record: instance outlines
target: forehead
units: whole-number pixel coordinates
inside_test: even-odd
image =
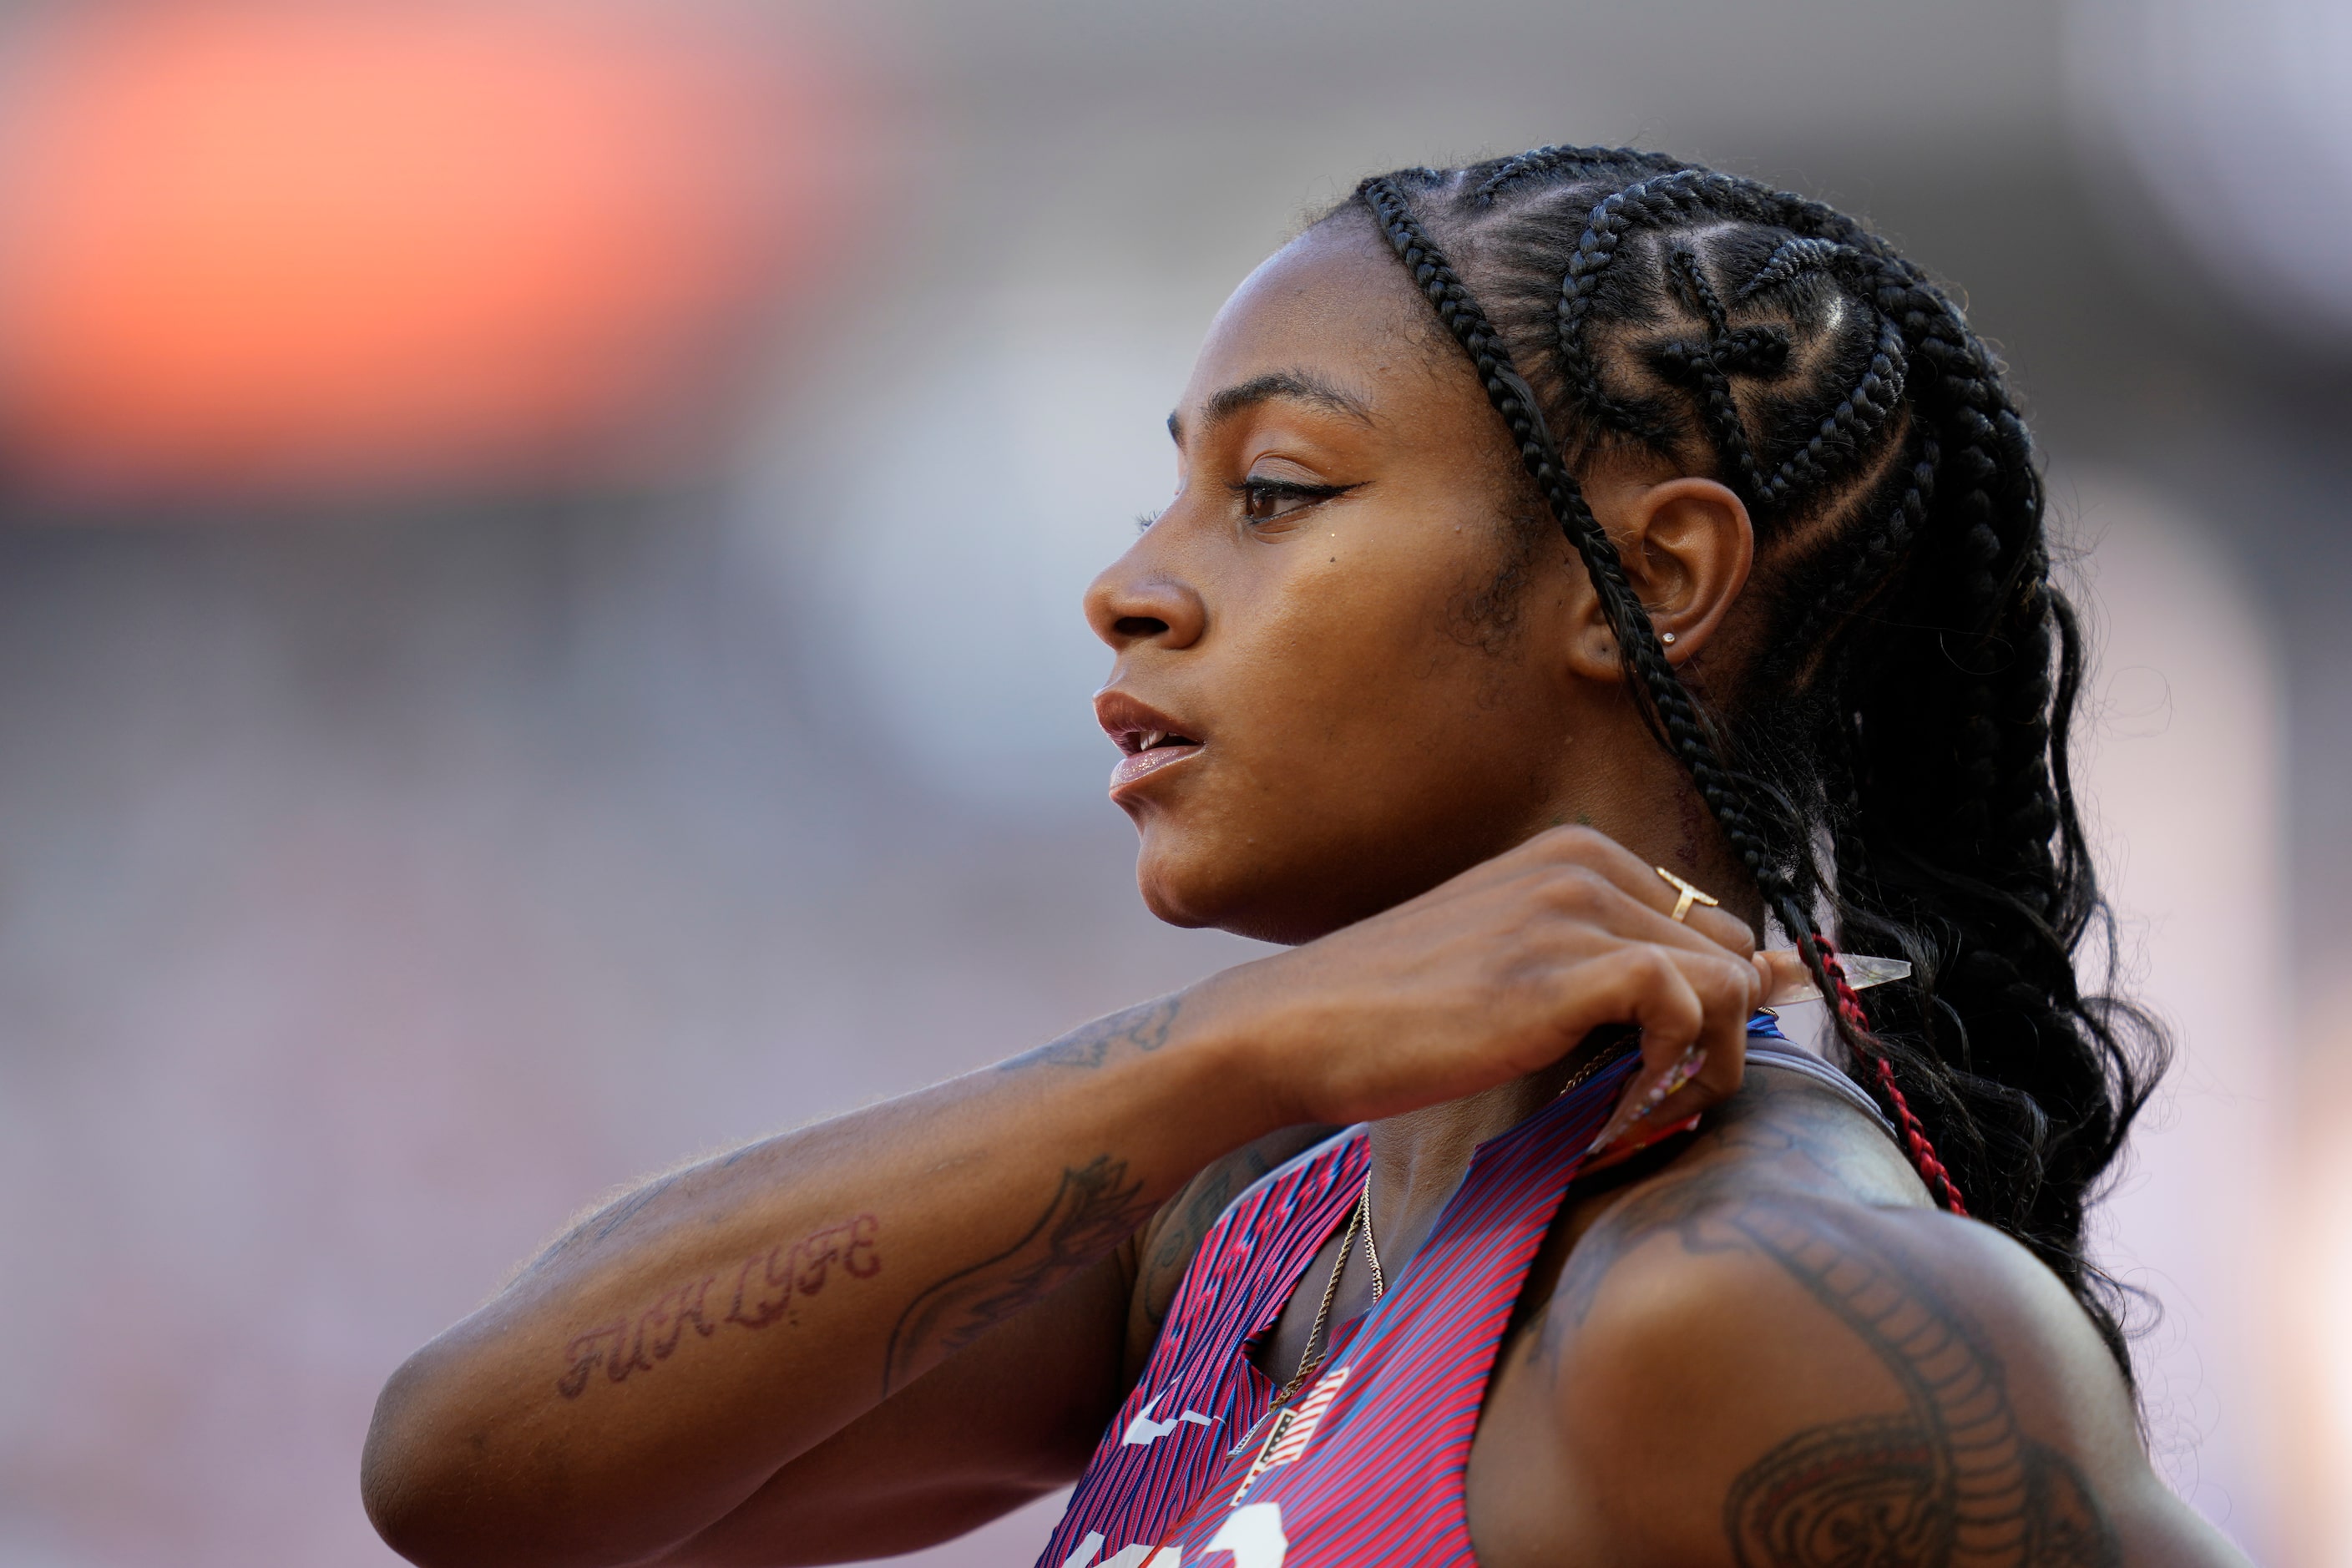
[[[1436,325],[1401,265],[1366,224],[1348,221],[1345,216],[1307,231],[1267,259],[1234,291],[1211,325],[1185,394],[1181,414],[1187,423],[1222,390],[1267,376],[1305,372],[1370,406],[1377,416],[1402,412],[1400,406],[1445,394],[1427,374],[1431,329]]]

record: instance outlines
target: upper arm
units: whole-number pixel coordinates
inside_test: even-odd
[[[1525,1491],[1547,1484],[1559,1508],[1547,1523],[1603,1561],[1772,1564],[1843,1561],[2012,1563],[2080,1568],[2132,1563],[2226,1563],[2238,1560],[2154,1475],[2139,1445],[2129,1394],[2095,1331],[2055,1279],[2014,1244],[1983,1226],[1919,1210],[1876,1210],[1797,1193],[1718,1188],[1672,1205],[1643,1232],[1619,1236],[1603,1277],[1580,1279],[1572,1265],[1536,1332],[1528,1390],[1541,1405],[1543,1457],[1514,1481]],[[1535,1520],[1522,1506],[1496,1513],[1523,1532]]]
[[[1277,1131],[1245,1146],[1208,1165],[1162,1206],[1139,1235],[1126,1336],[1122,1393],[1140,1377],[1186,1272],[1208,1232],[1234,1199],[1259,1179],[1340,1130],[1327,1126],[1305,1125]]]

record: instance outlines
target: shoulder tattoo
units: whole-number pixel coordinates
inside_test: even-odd
[[[1792,1434],[1737,1476],[1723,1504],[1722,1524],[1740,1568],[1874,1568],[1930,1563],[1937,1568],[2116,1568],[2120,1548],[2090,1486],[2065,1456],[2024,1436],[2010,1401],[2002,1360],[1983,1331],[1907,1258],[1832,1207],[1743,1184],[1736,1172],[1718,1165],[1634,1193],[1580,1242],[1562,1276],[1533,1352],[1557,1376],[1561,1339],[1588,1314],[1603,1276],[1639,1243],[1671,1236],[1691,1255],[1743,1251],[1767,1258],[1867,1347],[1905,1393],[1905,1412],[1826,1424]]]

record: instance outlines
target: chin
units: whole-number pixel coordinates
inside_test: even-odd
[[[1265,907],[1271,901],[1264,875],[1248,851],[1220,853],[1216,848],[1193,843],[1169,845],[1165,832],[1147,832],[1138,851],[1137,887],[1147,908],[1158,920],[1183,929],[1217,929],[1256,940],[1292,943],[1310,938],[1276,932]]]
[[[1136,876],[1139,893],[1150,912],[1163,922],[1184,929],[1234,929],[1228,921],[1239,907],[1244,910],[1249,901],[1245,895],[1236,900],[1237,889],[1226,885],[1232,879],[1215,875],[1211,867],[1199,864],[1200,859],[1215,858],[1171,854],[1148,831],[1139,847]]]
[[[1421,889],[1399,893],[1360,889],[1346,866],[1269,862],[1263,840],[1256,836],[1242,845],[1219,845],[1188,837],[1173,843],[1164,831],[1147,831],[1138,852],[1138,889],[1150,912],[1166,923],[1187,929],[1217,929],[1244,938],[1283,945],[1300,945],[1359,921]],[[1364,858],[1349,857],[1359,876]]]

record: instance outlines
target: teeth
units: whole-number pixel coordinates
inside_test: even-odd
[[[1166,738],[1166,732],[1154,730],[1140,731],[1137,737],[1137,748],[1139,752],[1148,751],[1160,745]]]

